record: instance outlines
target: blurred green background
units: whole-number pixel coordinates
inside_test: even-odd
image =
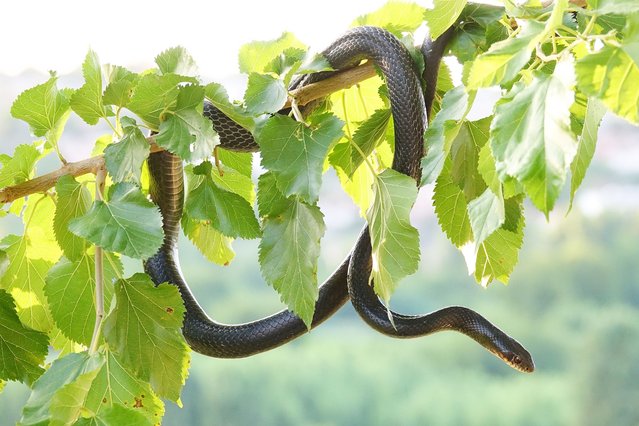
[[[401,284],[391,303],[394,309],[404,313],[422,313],[449,305],[465,305],[477,310],[525,345],[532,352],[538,369],[530,376],[514,371],[466,337],[449,332],[413,340],[394,340],[368,329],[348,304],[320,328],[281,348],[248,359],[220,360],[193,354],[193,365],[182,398],[184,409],[167,403],[166,425],[629,425],[639,425],[639,209],[639,130],[607,116],[595,160],[570,216],[565,196],[549,221],[527,204],[527,230],[520,261],[508,287],[495,283],[484,290],[469,277],[462,257],[442,235],[430,205],[430,188],[424,188],[414,211],[413,223],[420,228],[422,247],[421,270]],[[240,241],[235,243],[236,259],[228,268],[209,264],[187,241],[183,241],[181,265],[202,306],[218,321],[233,323],[250,321],[282,309],[275,292],[263,283],[257,263],[257,243]],[[321,201],[328,229],[320,262],[320,277],[326,277],[348,252],[362,224],[348,198],[341,191],[334,176],[327,174]],[[24,385],[9,383],[0,398],[0,424],[14,424],[29,393]],[[0,141],[26,142],[27,130],[4,111],[0,106]],[[92,138],[71,121],[68,131],[70,141]],[[21,231],[6,220],[2,222],[2,235]],[[127,261],[127,273],[142,269],[137,262]],[[52,163],[40,168],[40,173],[57,166]],[[11,153],[13,147],[2,145],[2,152]]]

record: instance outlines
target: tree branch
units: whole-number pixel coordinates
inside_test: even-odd
[[[305,105],[311,101],[323,98],[337,91],[349,88],[360,82],[376,75],[374,65],[369,62],[364,63],[364,64],[339,72],[332,76],[318,82],[309,84],[305,86],[290,92],[291,97],[295,99],[298,105]],[[291,98],[286,103],[285,107],[291,107]]]
[[[104,164],[104,156],[100,155],[79,161],[65,164],[59,169],[52,172],[18,184],[0,189],[0,205],[7,203],[34,193],[42,193],[54,186],[59,178],[65,175],[76,177],[90,173],[95,174]],[[328,96],[332,93],[352,86],[375,75],[375,70],[372,64],[366,62],[365,64],[339,72],[334,75],[319,82],[310,84],[304,87],[291,91],[291,97],[295,99],[298,105],[304,105],[314,100]],[[164,150],[154,143],[153,137],[146,138],[151,145],[151,152],[158,152]],[[285,106],[290,107],[291,98]]]

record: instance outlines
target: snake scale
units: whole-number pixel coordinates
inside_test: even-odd
[[[307,327],[297,316],[286,310],[249,323],[229,325],[213,321],[200,307],[184,279],[179,266],[177,244],[184,199],[183,163],[181,159],[166,151],[151,154],[148,160],[150,175],[150,196],[162,212],[165,240],[159,252],[145,262],[145,270],[156,284],[168,282],[178,287],[186,307],[183,331],[186,340],[193,350],[212,357],[233,358],[245,357],[277,347],[307,332]],[[394,169],[419,181],[421,171],[420,162],[424,150],[423,135],[427,121],[426,114],[432,104],[440,59],[453,32],[449,30],[434,42],[427,41],[421,48],[427,62],[423,77],[427,87],[424,93],[408,50],[390,33],[377,27],[358,27],[348,31],[321,53],[336,71],[358,65],[364,59],[374,62],[381,72],[388,89],[394,123],[395,138]],[[387,335],[404,338],[421,336],[443,330],[453,330],[466,334],[515,369],[526,372],[533,371],[534,365],[531,356],[520,344],[493,325],[479,314],[465,307],[448,307],[426,315],[408,316],[388,311],[375,294],[369,282],[371,267],[371,248],[368,228],[365,227],[360,234],[352,252],[320,287],[312,327],[319,325],[340,308],[349,298],[358,313],[370,326]],[[244,151],[260,150],[251,134],[207,103],[203,114],[211,119],[224,149]],[[327,77],[330,73],[324,72],[305,76],[294,81],[292,88],[298,88]]]

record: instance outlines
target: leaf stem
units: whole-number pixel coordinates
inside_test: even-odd
[[[346,131],[346,135],[350,143],[354,143],[352,141],[352,133],[350,127],[346,105],[345,92],[342,92],[341,100],[342,102],[342,108],[344,112],[345,123]]]
[[[359,99],[362,105],[362,107],[367,118],[369,118],[369,114],[367,110],[365,101],[364,100],[360,84],[358,83],[356,86]]]
[[[295,118],[298,122],[304,123],[304,118],[295,99],[293,99],[291,103],[291,110]]]
[[[118,131],[117,127],[113,125],[109,119],[105,116],[103,118],[117,137],[119,139],[123,138],[121,132]],[[117,121],[117,118],[116,119]]]
[[[214,147],[213,153],[215,165],[217,169],[220,176],[221,177],[225,176],[224,175],[224,171],[220,162],[219,157],[219,145]]]
[[[104,315],[104,282],[103,259],[103,252],[101,247],[96,245],[95,248],[95,308],[96,316],[93,334],[89,349],[89,354],[94,354],[98,349]],[[96,201],[103,201],[103,195],[106,176],[106,169],[103,164],[96,170]]]
[[[47,198],[49,194],[45,192],[40,199],[37,200],[34,205],[31,214],[25,223],[24,228],[24,233],[26,234],[30,224],[34,216],[38,206],[40,202]]]
[[[346,128],[347,138],[351,147],[354,147],[358,153],[359,153],[363,160],[366,164],[373,176],[376,176],[376,171],[372,164],[369,160],[365,154],[361,149],[353,140],[349,124],[348,113],[346,107],[345,93],[343,91],[342,96],[342,105],[343,109]]]

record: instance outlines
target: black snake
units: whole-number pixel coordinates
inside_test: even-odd
[[[246,357],[281,345],[307,332],[307,326],[287,309],[257,321],[235,325],[221,324],[209,318],[196,301],[181,273],[178,261],[177,243],[184,198],[183,161],[167,151],[152,153],[148,159],[151,197],[161,210],[165,235],[164,243],[158,253],[145,262],[145,269],[155,283],[169,282],[178,286],[186,307],[183,329],[183,333],[188,343],[195,351],[212,357],[231,358]],[[468,335],[517,370],[529,372],[535,368],[530,354],[517,342],[471,309],[451,306],[424,316],[406,316],[389,312],[378,299],[369,283],[371,264],[371,249],[368,228],[364,227],[352,252],[321,286],[311,327],[316,327],[341,307],[350,298],[356,310],[369,325],[386,334],[396,337],[416,337],[442,330],[454,330]],[[374,27],[359,27],[351,30],[337,40],[322,53],[335,70],[351,67],[366,59],[374,62],[383,75],[388,88],[394,122],[395,140],[394,169],[419,180],[426,112],[432,104],[439,63],[451,31],[433,43],[425,43],[423,50],[427,64],[424,76],[427,86],[425,99],[408,50],[390,32]],[[211,119],[224,149],[250,151],[259,149],[251,134],[207,103],[204,114]],[[326,78],[330,73],[318,73],[296,80],[295,88]]]

